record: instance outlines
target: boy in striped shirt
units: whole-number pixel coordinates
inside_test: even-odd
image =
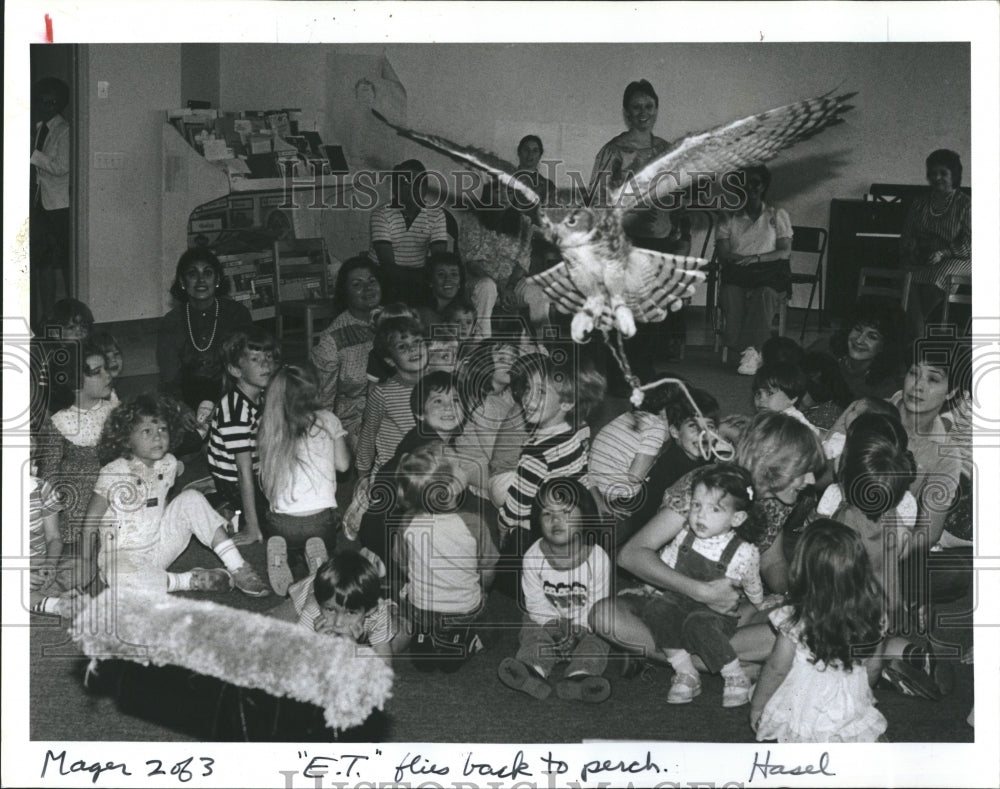
[[[605,378],[588,363],[575,364],[573,352],[559,354],[560,360],[541,354],[532,354],[518,359],[511,371],[511,388],[515,398],[522,406],[526,423],[534,428],[520,454],[514,476],[500,512],[500,523],[504,554],[521,556],[529,544],[531,506],[541,483],[551,477],[584,478],[587,471],[590,431],[586,420],[595,405],[603,399],[606,388]]]
[[[248,331],[233,333],[222,346],[226,393],[213,411],[209,435],[208,463],[217,490],[230,508],[243,512],[243,527],[233,540],[237,544],[247,544],[263,540],[260,523],[267,508],[257,480],[259,463],[256,440],[262,393],[267,386],[275,367],[275,344],[273,338],[261,329],[252,328]]]

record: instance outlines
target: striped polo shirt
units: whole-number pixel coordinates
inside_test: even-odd
[[[255,475],[259,469],[259,460],[256,439],[260,411],[259,407],[237,388],[224,396],[215,410],[210,428],[208,454],[208,464],[214,479],[227,482],[238,483],[236,455],[245,452],[252,452],[252,465]]]
[[[444,212],[438,208],[423,208],[417,215],[408,229],[401,210],[382,205],[372,213],[370,221],[371,240],[373,247],[370,253],[371,259],[377,261],[374,249],[375,242],[390,242],[393,246],[394,259],[397,266],[408,268],[420,268],[424,266],[431,243],[449,240]]]

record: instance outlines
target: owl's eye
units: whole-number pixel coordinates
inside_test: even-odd
[[[578,213],[574,212],[567,218],[565,222],[566,226],[571,227],[575,226],[577,223],[577,214]]]

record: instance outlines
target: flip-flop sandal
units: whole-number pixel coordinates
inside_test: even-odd
[[[311,575],[315,574],[322,565],[330,558],[324,541],[319,537],[311,537],[305,542],[304,553],[309,573]]]
[[[508,687],[525,693],[539,700],[547,698],[551,693],[552,689],[550,685],[534,671],[525,664],[513,658],[504,658],[498,668],[498,675],[501,681]]]
[[[611,694],[610,682],[602,676],[582,675],[583,674],[564,678],[557,683],[556,690],[558,698],[566,700],[578,700],[587,703],[599,703],[605,701]]]
[[[268,581],[277,595],[283,597],[287,595],[289,586],[293,583],[294,579],[288,561],[287,544],[284,538],[280,536],[273,536],[268,539],[267,546],[267,567]]]

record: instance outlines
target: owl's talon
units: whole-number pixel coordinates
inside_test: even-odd
[[[571,324],[571,334],[574,341],[579,343],[583,342],[594,328],[594,322],[590,315],[583,311],[576,313]]]
[[[636,327],[633,315],[630,309],[624,305],[620,305],[614,309],[615,320],[617,327],[623,337],[629,338],[635,335],[636,331]]]

